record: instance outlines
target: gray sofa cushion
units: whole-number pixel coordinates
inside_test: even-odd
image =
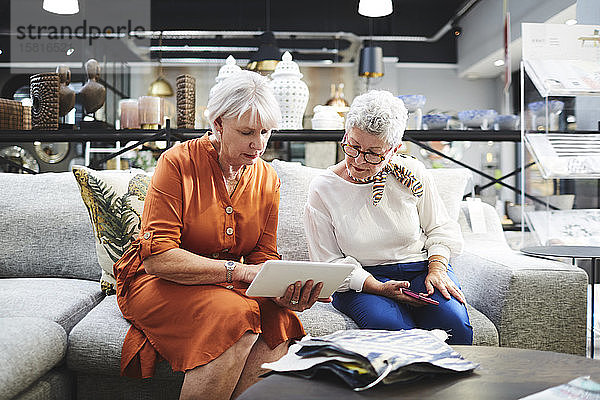
[[[93,234],[87,211],[81,199],[79,189],[72,174],[68,172],[61,173],[46,173],[35,175],[0,173],[0,219],[2,226],[0,233],[0,277],[62,277],[98,280],[101,271],[97,261]]]
[[[103,295],[97,282],[75,279],[53,278],[5,278],[0,280],[0,315],[7,317],[36,317],[45,318],[60,324],[67,334],[77,322],[99,303]]]
[[[29,387],[33,383],[53,368],[64,357],[67,346],[67,334],[61,326],[54,322],[40,318],[3,317],[0,321],[0,366],[0,400],[10,399]]]
[[[325,303],[317,302],[313,307],[298,314],[299,317],[307,333],[313,336],[320,336],[330,334],[339,330],[352,329],[358,329],[358,327],[352,319],[336,310],[330,303]]]
[[[19,394],[14,400],[67,400],[75,398],[73,391],[74,383],[73,374],[67,370],[65,366],[60,366],[62,367],[55,368],[40,378],[24,391]]]
[[[467,310],[472,328],[473,328],[473,345],[482,346],[499,346],[499,335],[497,329],[490,319],[489,319],[482,313],[469,304],[467,304]]]
[[[90,374],[113,375],[120,376],[120,362],[122,346],[130,324],[122,315],[116,300],[116,296],[107,296],[73,328],[69,336],[69,347],[67,353],[67,363],[70,369],[79,372]],[[173,372],[166,362],[160,362],[154,377],[158,379],[177,379],[181,373]]]
[[[120,375],[120,361],[122,346],[130,324],[123,316],[117,304],[116,296],[107,296],[72,329],[69,336],[69,347],[67,353],[67,364],[72,370],[95,374]]]
[[[308,188],[312,178],[323,173],[323,169],[307,167],[299,163],[285,162],[278,160],[274,160],[270,163],[276,171],[281,181],[280,197],[279,220],[277,235],[278,251],[284,259],[295,260],[309,260],[308,250],[303,221],[304,209],[307,200]]]

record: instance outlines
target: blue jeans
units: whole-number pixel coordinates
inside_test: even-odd
[[[466,308],[463,304],[453,297],[449,300],[445,299],[437,289],[430,297],[440,302],[438,306],[426,304],[422,307],[414,307],[404,303],[399,303],[387,297],[350,290],[346,292],[336,292],[333,296],[333,306],[354,320],[360,328],[394,330],[418,328],[427,329],[442,329],[449,333],[448,344],[472,344],[473,334]],[[382,283],[390,280],[409,281],[411,290],[418,293],[426,291],[424,281],[428,271],[426,261],[392,264],[364,268]],[[451,265],[448,265],[448,275],[455,284],[460,287]]]

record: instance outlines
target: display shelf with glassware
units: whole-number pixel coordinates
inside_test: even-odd
[[[558,132],[558,115],[562,112],[564,103],[551,98],[555,96],[600,96],[600,54],[597,41],[590,41],[589,38],[595,35],[600,39],[599,26],[589,25],[568,26],[559,24],[540,24],[528,23],[523,25],[523,47],[522,82],[526,73],[544,100],[528,104],[526,111],[523,84],[521,91],[522,134],[524,147],[529,151],[538,165],[543,179],[577,179],[600,178],[600,136],[599,132],[575,133]],[[528,126],[537,132],[527,132]],[[530,121],[525,121],[526,115]]]
[[[538,249],[549,250],[557,246],[575,249],[578,245],[587,250],[599,244],[600,209],[573,208],[575,195],[561,193],[560,188],[566,180],[589,179],[600,179],[600,132],[559,132],[557,122],[564,105],[554,97],[600,96],[600,53],[598,46],[600,39],[600,26],[590,25],[536,24],[524,22],[522,29],[521,96],[521,166],[526,165],[526,149],[538,166],[539,177],[526,176],[523,168],[521,172],[521,186],[525,189],[528,178],[530,187],[536,178],[539,186],[551,187],[553,191],[546,199],[546,208],[528,211],[523,209],[521,215],[523,229],[527,225],[540,245]],[[527,75],[544,100],[528,104],[526,109],[524,82]],[[594,303],[594,287],[596,280],[592,272],[591,276],[591,303]],[[594,320],[592,307],[591,324],[591,345],[593,357],[593,332]],[[563,254],[547,252],[547,255],[566,256]],[[523,231],[521,244],[526,240]],[[526,204],[522,195],[520,204]],[[590,269],[596,269],[593,261]],[[536,133],[527,130],[536,129]],[[526,247],[523,252],[528,253]]]
[[[583,96],[600,96],[600,54],[597,48],[597,43],[584,40],[592,35],[598,36],[599,27],[592,25],[530,24],[523,24],[523,59],[521,66],[521,165],[525,165],[525,151],[527,150],[535,162],[540,176],[536,179],[541,182],[551,182],[545,186],[555,189],[560,186],[560,179],[600,179],[600,134],[596,131],[559,132],[558,118],[564,108],[564,102],[556,100],[556,96],[566,97]],[[573,196],[555,192],[546,194],[547,206],[545,211],[551,214],[573,207]],[[526,104],[524,83],[526,75],[544,100]],[[538,214],[541,210],[522,213],[523,222],[528,218],[530,226],[535,220],[540,227]],[[569,204],[562,204],[557,198],[561,194]],[[524,170],[521,175],[522,187],[526,184]],[[540,234],[538,239],[548,236]],[[526,204],[522,197],[521,204]]]

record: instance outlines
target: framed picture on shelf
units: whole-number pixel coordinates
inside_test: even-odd
[[[525,213],[528,224],[537,237],[541,245],[574,245],[584,246],[589,245],[600,246],[600,209],[575,209],[573,210],[557,210],[531,211]]]

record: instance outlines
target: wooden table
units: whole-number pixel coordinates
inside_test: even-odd
[[[517,399],[569,381],[579,376],[590,375],[595,381],[600,382],[600,360],[595,360],[584,357],[560,353],[499,347],[471,346],[451,346],[465,358],[481,365],[472,373],[431,378],[410,384],[383,385],[363,392],[354,392],[338,378],[330,377],[308,380],[291,376],[273,375],[264,379],[250,388],[240,396],[238,400],[301,399],[321,399],[325,400],[352,399],[394,399],[413,400],[434,399],[438,400],[503,399]]]

